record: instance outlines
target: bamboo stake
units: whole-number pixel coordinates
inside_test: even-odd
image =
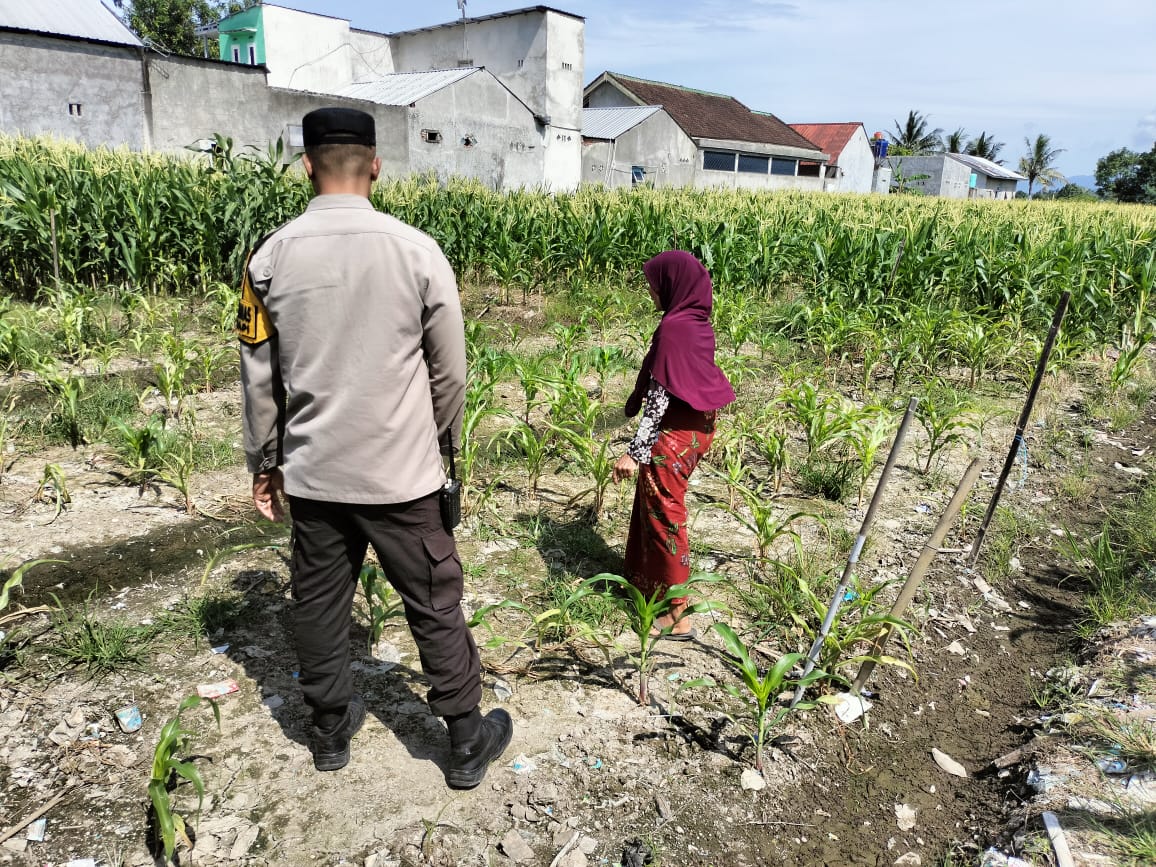
[[[912,397],[909,402],[907,409],[893,442],[885,464],[857,536],[819,632],[808,653],[803,672],[804,677],[814,669],[821,649],[843,600],[847,587],[864,545],[887,483],[914,415],[919,398]],[[795,707],[801,699],[805,690],[805,684],[799,684],[789,706]]]
[[[1023,435],[1025,431],[1059,331],[1071,297],[1070,291],[1065,291],[1062,296],[1056,309],[1050,329],[1041,352],[1034,378],[1025,401],[1009,451],[982,523],[977,533],[968,562],[968,567],[975,567],[989,525],[992,519],[1008,477],[1023,443]]]
[[[968,467],[930,537],[913,566],[889,613],[894,618],[900,618],[913,599],[917,590],[933,560],[938,553],[944,539],[977,480],[982,463],[977,457]],[[892,624],[885,624],[868,653],[872,659],[865,660],[861,665],[850,691],[852,695],[858,695],[876,666],[875,661],[881,654],[893,631]]]

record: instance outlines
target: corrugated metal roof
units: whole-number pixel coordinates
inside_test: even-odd
[[[402,106],[411,104],[475,73],[480,71],[481,67],[462,67],[464,68],[407,73],[396,73],[352,83],[336,91],[335,95],[365,100],[384,105]]]
[[[987,159],[970,155],[951,152],[948,156],[992,178],[1004,180],[1027,180],[1026,176],[1020,174]]]
[[[848,122],[846,123],[794,123],[788,125],[793,129],[815,144],[823,151],[829,154],[831,159],[829,165],[837,167],[839,157],[857,130],[863,127],[860,122]]]
[[[595,80],[583,91],[587,95],[598,86],[607,81],[642,105],[660,105],[690,137],[777,145],[813,151],[817,157],[821,153],[816,146],[772,114],[765,112],[756,113],[732,97],[606,71]]]
[[[662,106],[636,106],[638,107],[584,108],[582,122],[582,136],[586,138],[614,140],[662,109]]]
[[[97,0],[5,0],[0,0],[0,27],[135,46],[141,46],[141,41],[117,17],[114,12]]]

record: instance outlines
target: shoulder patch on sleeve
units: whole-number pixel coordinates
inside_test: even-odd
[[[252,345],[263,343],[273,335],[274,331],[267,309],[252,287],[248,271],[251,254],[246,260],[235,326],[238,337],[242,342]]]

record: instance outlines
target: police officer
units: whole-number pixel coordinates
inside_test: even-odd
[[[445,780],[453,788],[474,788],[511,740],[512,722],[503,709],[480,714],[481,685],[479,655],[462,613],[463,574],[452,534],[442,523],[438,499],[445,478],[439,442],[460,441],[466,370],[463,322],[454,273],[437,244],[429,236],[373,208],[368,197],[380,170],[372,116],[349,108],[322,108],[303,117],[303,165],[316,194],[304,213],[262,240],[247,262],[238,317],[244,406],[244,442],[255,507],[267,520],[283,519],[281,496],[287,496],[294,532],[291,572],[301,689],[312,714],[311,751],[318,771],[336,770],[348,764],[350,740],[365,720],[365,704],[353,690],[349,661],[349,632],[352,601],[368,544],[372,545],[402,601],[428,682],[430,711],[446,720],[452,747]]]

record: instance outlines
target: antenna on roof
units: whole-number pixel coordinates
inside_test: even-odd
[[[466,8],[467,4],[467,0],[457,0],[457,5],[462,15],[463,20],[467,17]]]

